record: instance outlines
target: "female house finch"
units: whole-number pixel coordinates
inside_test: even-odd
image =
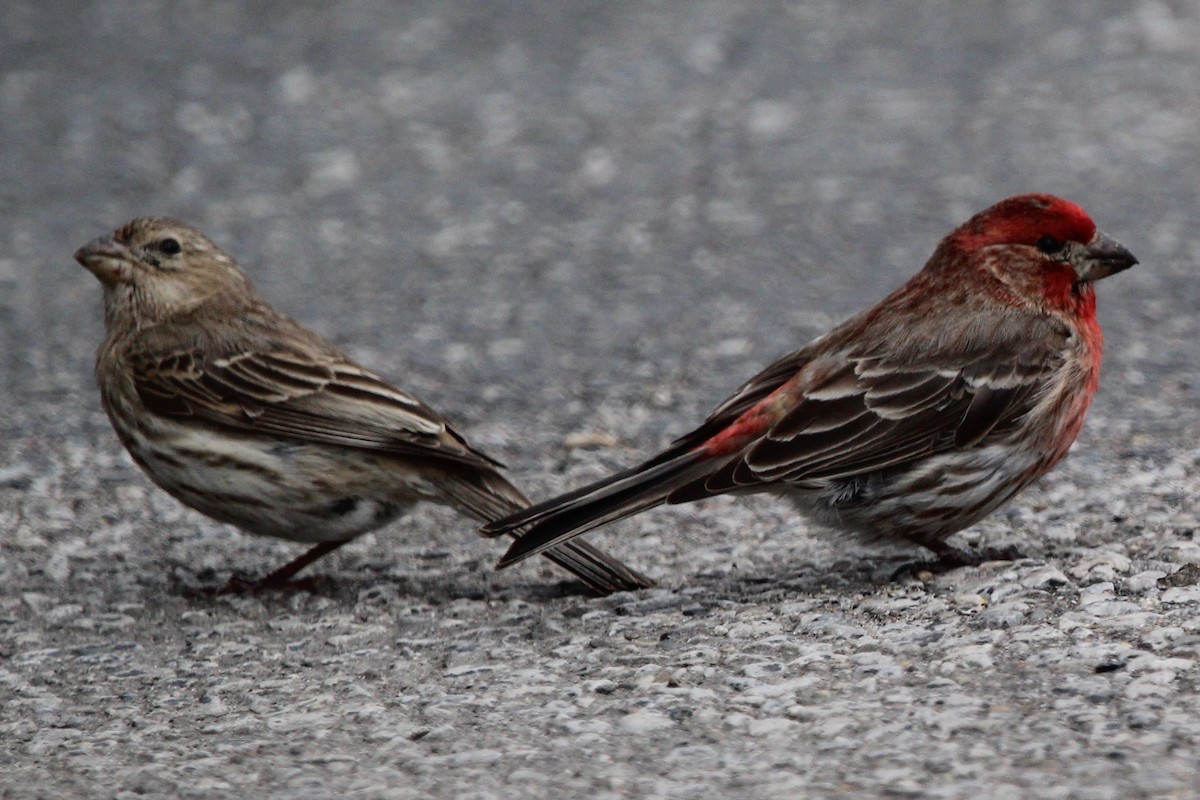
[[[773,491],[822,523],[872,537],[900,539],[929,548],[947,563],[972,561],[945,542],[948,537],[984,517],[1057,464],[1077,437],[1097,386],[1102,343],[1092,283],[1138,263],[1127,249],[1101,233],[1080,206],[1052,195],[1032,194],[1007,198],[969,220],[942,241],[922,270],[885,300],[760,372],[718,407],[702,425],[644,463],[489,524],[482,531],[489,536],[529,527],[499,563],[509,565],[593,528],[664,503],[681,503],[730,492]]]
[[[175,220],[151,217],[134,220],[77,250],[74,257],[103,283],[107,336],[97,355],[96,372],[103,404],[121,442],[154,482],[186,505],[251,533],[316,544],[309,551],[246,589],[280,587],[307,565],[358,536],[389,523],[420,499],[446,504],[485,521],[527,506],[528,500],[499,473],[500,464],[474,448],[430,407],[359,365],[327,341],[267,305],[232,258],[197,231]],[[573,543],[547,551],[546,555],[600,593],[646,587],[652,582],[592,546]]]

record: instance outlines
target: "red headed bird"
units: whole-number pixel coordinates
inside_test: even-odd
[[[1128,249],[1101,233],[1080,205],[1042,193],[1007,198],[968,220],[940,243],[923,269],[883,301],[760,372],[717,407],[702,425],[639,465],[502,518],[482,528],[485,536],[526,530],[498,563],[503,568],[591,529],[662,504],[676,504],[727,493],[774,492],[823,524],[867,536],[902,540],[926,547],[950,564],[977,561],[945,541],[999,507],[1060,462],[1077,436],[1097,386],[1103,338],[1095,313],[1094,282],[1138,263]]]

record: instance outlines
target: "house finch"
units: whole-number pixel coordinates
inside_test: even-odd
[[[305,566],[356,537],[394,520],[420,499],[448,505],[484,521],[518,510],[529,501],[499,473],[500,464],[473,447],[429,406],[354,362],[335,346],[267,305],[234,260],[194,228],[168,218],[138,218],[77,250],[74,257],[104,284],[106,338],[97,355],[96,374],[103,404],[121,442],[151,479],[175,498],[209,516],[256,534],[315,544],[308,552],[253,584],[230,583],[227,589],[281,587]],[[592,546],[572,543],[545,552],[549,558],[601,593],[645,587],[652,582]]]
[[[760,372],[718,407],[702,425],[644,463],[489,524],[485,536],[528,528],[499,562],[507,566],[593,528],[664,503],[682,503],[731,492],[775,491],[823,524],[871,537],[899,539],[931,549],[946,565],[978,561],[948,545],[945,539],[993,511],[1060,461],[1079,432],[1097,386],[1102,343],[1092,283],[1138,263],[1130,251],[1101,233],[1080,206],[1052,195],[1032,194],[1008,198],[970,219],[941,242],[923,269],[885,300]]]

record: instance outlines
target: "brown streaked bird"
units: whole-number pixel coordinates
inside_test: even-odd
[[[999,507],[1062,460],[1078,434],[1097,388],[1102,347],[1093,283],[1138,263],[1130,251],[1100,232],[1080,205],[1048,194],[1012,196],[977,214],[943,239],[921,271],[880,303],[761,371],[715,409],[703,424],[645,462],[484,526],[485,536],[526,530],[501,560],[502,567],[558,545],[583,532],[662,504],[684,503],[726,493],[773,492],[790,500],[801,512],[830,527],[872,538],[901,540],[931,549],[945,566],[978,561],[978,556],[959,551],[945,540]]]
[[[313,544],[307,552],[254,583],[232,580],[225,590],[282,588],[303,568],[358,536],[386,525],[421,500],[448,505],[483,522],[517,511],[529,502],[500,472],[501,464],[473,447],[429,406],[356,363],[331,343],[269,306],[232,258],[194,228],[169,218],[147,217],[134,220],[78,249],[74,258],[96,276],[104,287],[106,337],[97,354],[96,373],[103,405],[123,446],[153,481],[184,504],[247,532]],[[545,553],[599,594],[647,587],[653,582],[588,544],[573,542]]]

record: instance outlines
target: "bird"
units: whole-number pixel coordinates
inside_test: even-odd
[[[1103,339],[1096,315],[1095,282],[1139,263],[1129,250],[1099,230],[1079,204],[1048,194],[1022,194],[1005,199],[970,218],[941,241],[923,268],[887,298],[755,374],[712,412],[702,424],[644,462],[486,524],[483,535],[522,533],[497,564],[506,567],[597,527],[663,504],[679,504],[723,494],[771,493],[785,498],[805,517],[825,527],[871,540],[901,541],[927,548],[944,568],[978,563],[992,552],[972,553],[953,547],[946,539],[996,510],[1058,463],[1076,439],[1098,385]]]
[[[234,577],[221,591],[257,591],[287,587],[301,569],[359,536],[392,522],[421,500],[447,505],[483,522],[526,506],[529,501],[501,472],[502,464],[475,447],[427,404],[357,363],[332,343],[270,306],[236,262],[196,228],[169,217],[139,217],[81,247],[73,257],[103,284],[106,335],[96,355],[95,372],[102,404],[122,445],[152,481],[185,505],[249,533],[307,543],[311,549],[257,581]],[[654,582],[588,543],[568,543],[545,554],[599,594],[643,588]]]

